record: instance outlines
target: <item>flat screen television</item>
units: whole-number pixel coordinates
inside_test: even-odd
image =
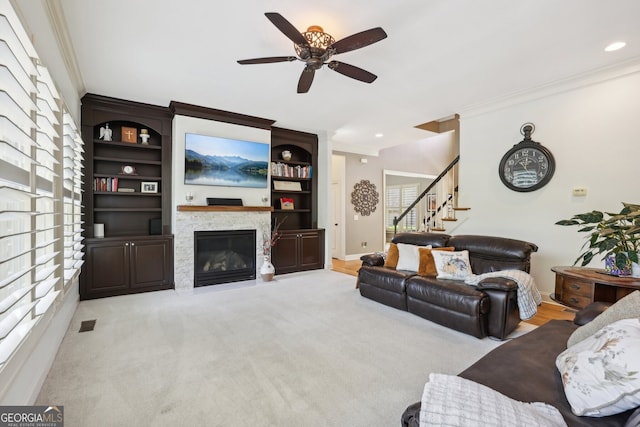
[[[269,161],[269,144],[190,133],[185,133],[185,175],[184,184],[223,186],[266,188],[267,184]]]

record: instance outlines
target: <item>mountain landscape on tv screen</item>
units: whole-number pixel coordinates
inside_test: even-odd
[[[204,155],[188,148],[185,152],[185,184],[229,186],[256,187],[267,187],[268,162],[251,160],[238,156]]]

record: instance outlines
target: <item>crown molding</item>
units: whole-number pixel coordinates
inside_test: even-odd
[[[623,77],[640,72],[640,57],[633,57],[635,58],[606,67],[586,72],[566,78],[558,80],[536,87],[519,91],[481,103],[469,105],[459,110],[460,116],[465,119],[512,107],[516,105],[579,89],[588,86]]]
[[[45,11],[49,20],[63,59],[66,68],[71,81],[75,87],[78,94],[82,94],[86,92],[85,84],[79,67],[72,40],[68,30],[62,6],[60,0],[44,0]]]

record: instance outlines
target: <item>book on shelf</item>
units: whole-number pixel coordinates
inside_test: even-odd
[[[117,192],[135,192],[135,189],[131,188],[122,187],[118,188]]]
[[[114,192],[118,191],[118,177],[109,177],[107,178],[95,178],[93,182],[93,190],[96,192]]]
[[[280,162],[271,162],[271,175],[278,177],[305,178],[312,178],[312,165],[299,165],[295,166],[287,164]]]

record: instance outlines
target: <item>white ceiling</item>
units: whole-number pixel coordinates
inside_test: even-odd
[[[288,0],[247,0],[227,1],[195,0],[110,0],[106,2],[83,0],[60,0],[85,88],[89,92],[166,106],[172,100],[276,120],[276,126],[312,132],[325,132],[337,148],[371,151],[387,146],[420,140],[431,135],[413,126],[451,115],[494,100],[604,68],[621,66],[640,59],[640,0],[325,0],[317,3]],[[376,44],[332,58],[366,69],[379,77],[372,85],[356,81],[324,67],[317,72],[309,94],[296,94],[296,84],[305,64],[296,62],[240,66],[235,60],[259,57],[293,55],[293,44],[263,14],[277,11],[302,32],[312,24],[320,25],[337,39],[380,25],[389,36]],[[604,47],[615,40],[627,41],[627,48],[606,54]],[[384,133],[384,138],[374,138],[375,133]]]

